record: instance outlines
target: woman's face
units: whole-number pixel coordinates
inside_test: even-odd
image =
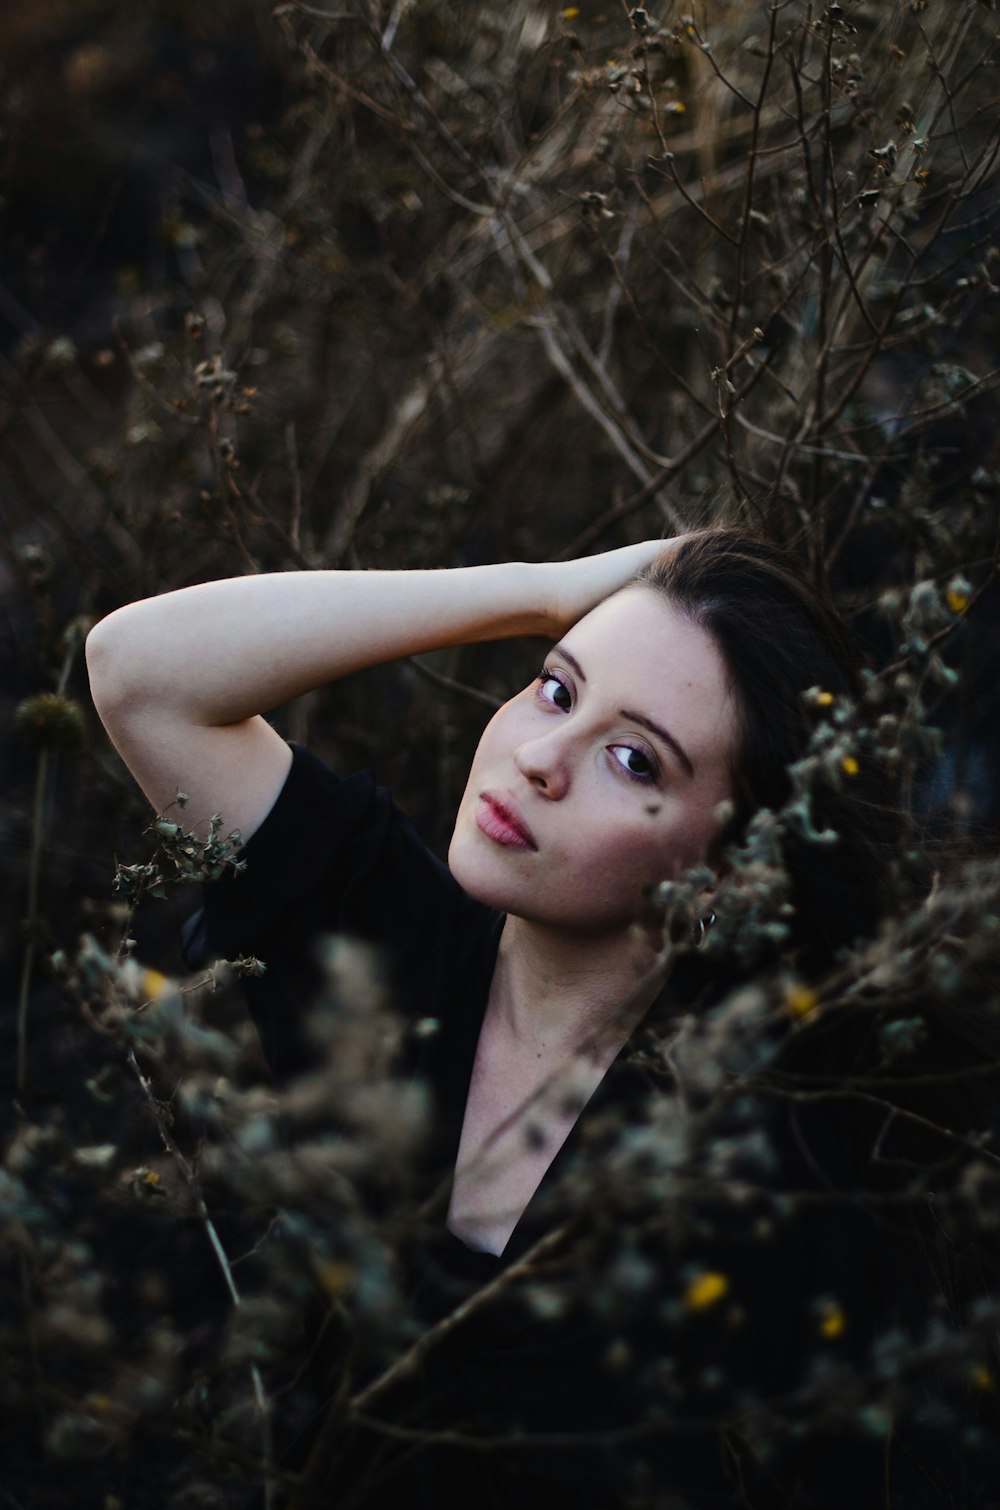
[[[547,657],[540,677],[496,712],[481,738],[460,807],[449,853],[451,871],[467,892],[502,911],[556,927],[602,932],[619,931],[641,915],[644,887],[674,876],[704,858],[720,825],[715,810],[732,795],[730,768],[737,737],[737,715],[724,664],[714,641],[653,590],[635,585],[606,600],[573,627]]]

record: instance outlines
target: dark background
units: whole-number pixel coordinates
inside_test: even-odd
[[[90,933],[113,952],[127,919],[110,886],[116,860],[140,860],[148,813],[89,707],[81,644],[86,625],[123,602],[193,582],[260,569],[444,566],[585,552],[719,520],[744,524],[790,545],[817,579],[828,581],[877,670],[899,654],[899,620],[914,582],[968,583],[971,604],[940,642],[957,684],[929,681],[913,711],[943,728],[942,753],[920,765],[913,800],[924,826],[983,837],[998,821],[998,601],[993,583],[998,517],[996,12],[984,4],[786,6],[770,40],[767,9],[731,4],[706,17],[612,5],[348,4],[327,17],[298,5],[40,1],[0,12],[0,919],[0,1036],[13,1138],[56,1118],[71,1143],[101,1136],[80,1086],[110,1051],[87,1023],[85,990],[50,963]],[[487,708],[536,670],[533,646],[464,649],[370,674],[274,713],[278,727],[344,769],[371,765],[440,848]],[[184,889],[143,907],[131,926],[141,964],[177,973],[176,925],[192,902]],[[14,723],[24,699],[59,689],[83,710],[83,743]],[[28,1002],[28,1074],[15,1086],[18,1001]],[[150,1157],[136,1128],[120,1132],[122,1156]]]

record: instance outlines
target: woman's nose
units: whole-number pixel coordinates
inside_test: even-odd
[[[570,780],[568,753],[560,736],[554,732],[523,742],[515,751],[515,763],[519,771],[541,794],[553,799],[562,798],[568,789]]]

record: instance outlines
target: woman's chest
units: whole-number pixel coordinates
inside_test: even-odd
[[[500,1254],[577,1120],[583,1106],[604,1072],[583,1057],[557,1059],[526,1052],[496,1037],[483,1036],[477,1052],[463,1118],[447,1223],[450,1230],[470,1247]]]

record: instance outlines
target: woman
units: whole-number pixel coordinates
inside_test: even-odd
[[[380,945],[398,1005],[410,1022],[438,1027],[413,1036],[414,1062],[435,1092],[431,1167],[451,1174],[446,1202],[414,1270],[419,1312],[432,1323],[544,1243],[561,1216],[556,1176],[601,1153],[600,1117],[639,1118],[650,1087],[627,1054],[663,985],[669,941],[648,903],[657,886],[708,860],[720,875],[754,813],[789,798],[788,767],[806,751],[812,719],[804,693],[818,686],[832,699],[857,693],[857,676],[840,622],[780,550],[721,529],[558,564],[506,564],[440,572],[289,573],[209,583],[124,607],[93,629],[87,647],[95,702],[117,748],[158,811],[183,788],[193,817],[219,811],[247,842],[247,873],[206,888],[204,913],[188,942],[192,960],[245,952],[266,960],[268,975],[246,984],[266,1053],[279,1080],[309,1065],[308,1004],[318,985],[315,939],[330,932],[357,935]],[[789,1340],[814,1307],[851,1222],[814,1220],[783,1246],[720,1225],[710,1199],[701,1224],[715,1236],[684,1251],[709,1274],[742,1275],[741,1306],[721,1307],[722,1331],[707,1343],[662,1309],[669,1340],[653,1341],[641,1302],[602,1327],[579,1293],[549,1329],[500,1307],[500,1323],[478,1316],[428,1355],[420,1398],[379,1404],[411,1433],[404,1467],[383,1467],[384,1436],[351,1435],[329,1420],[313,1434],[304,1476],[311,1504],[353,1481],[360,1504],[620,1504],[631,1494],[685,1492],[690,1504],[768,1503],[778,1469],[761,1465],[762,1448],[714,1425],[709,1361],[725,1360],[730,1391],[787,1391],[802,1362]],[[461,802],[445,871],[366,775],[339,780],[304,750],[292,751],[261,715],[311,688],[395,657],[524,633],[556,639],[537,680],[501,708],[483,734]],[[789,830],[781,845],[793,892],[773,930],[802,977],[821,973],[838,947],[878,924],[888,854],[872,795],[877,775],[862,760],[846,790],[819,792],[817,814],[839,834],[821,849]],[[804,1151],[800,1124],[773,1139],[789,1187],[844,1177],[842,1147],[826,1125]],[[666,1353],[690,1364],[684,1437],[642,1426],[642,1395]],[[673,1001],[709,1003],[733,980],[696,962],[673,980]],[[770,1323],[766,1347],[745,1318],[755,1297],[780,1295],[784,1336]],[[854,1248],[841,1256],[864,1271],[867,1310],[881,1318],[878,1269]],[[455,1426],[463,1440],[439,1442],[413,1459],[413,1434]],[[711,928],[714,897],[706,879],[696,932]],[[577,1236],[577,1268],[600,1255]],[[798,1457],[789,1471],[804,1495],[808,1471]],[[467,1444],[480,1435],[502,1444],[486,1455]]]

